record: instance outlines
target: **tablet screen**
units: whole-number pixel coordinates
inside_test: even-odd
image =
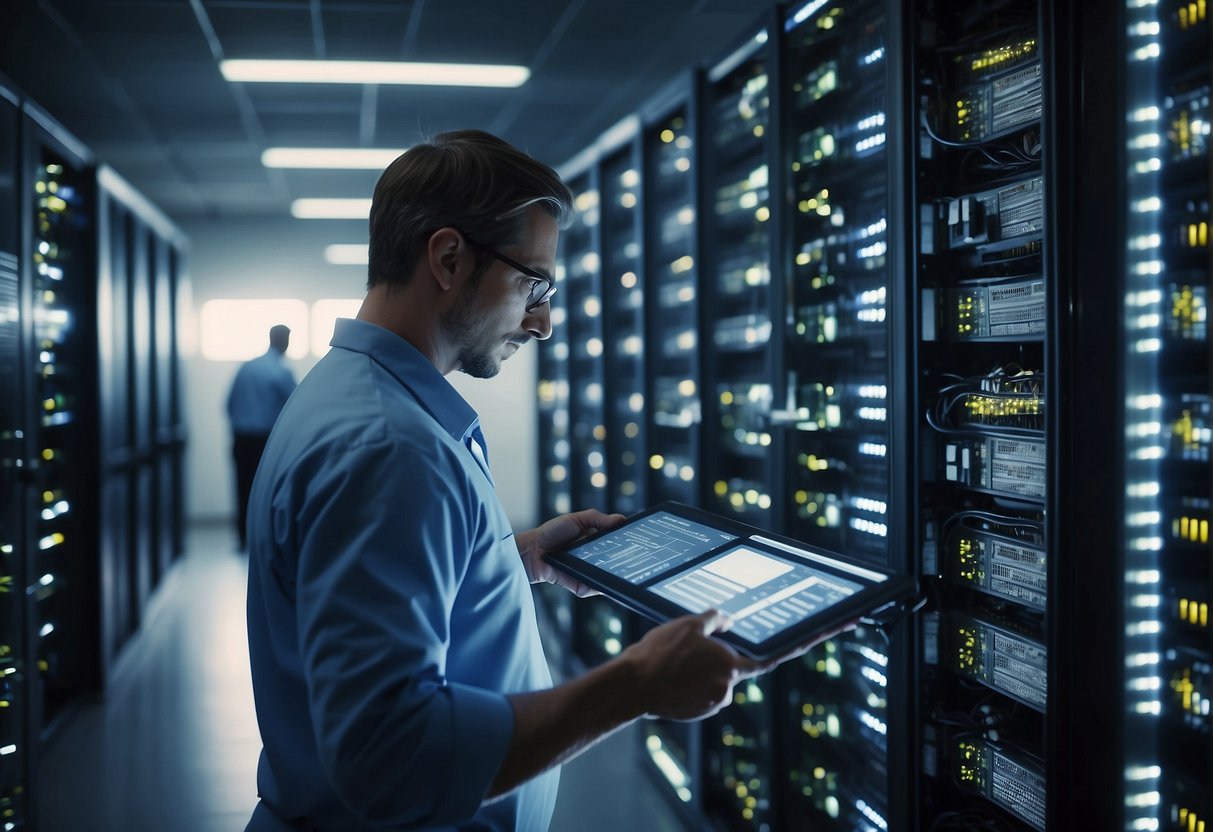
[[[791,561],[749,545],[739,545],[717,555],[698,565],[653,585],[652,591],[692,613],[698,613],[715,607],[734,618],[732,632],[749,642],[758,644],[805,620],[818,611],[849,597],[862,589],[864,585],[818,569],[804,563]]]
[[[655,621],[716,608],[731,616],[734,625],[720,637],[745,654],[759,659],[776,658],[819,633],[869,614],[892,615],[902,608],[899,602],[916,596],[916,582],[908,576],[891,574],[724,517],[672,502],[664,502],[628,519],[624,525],[572,545],[571,549],[549,552],[543,557],[559,569]]]
[[[720,546],[737,539],[736,535],[663,511],[658,511],[570,550],[570,554],[630,583],[638,584],[655,575],[680,566]]]

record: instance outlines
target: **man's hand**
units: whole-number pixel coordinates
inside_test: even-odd
[[[733,623],[726,614],[711,610],[700,614],[681,617],[651,630],[638,642],[626,650],[623,657],[634,664],[639,676],[637,688],[645,698],[644,710],[648,715],[675,720],[694,720],[712,715],[731,702],[734,685],[739,681],[762,674],[784,662],[802,655],[817,644],[855,627],[856,623],[851,622],[829,632],[816,634],[808,641],[775,658],[760,662],[742,655],[720,640],[712,638],[713,634],[726,632]]]
[[[516,533],[515,538],[526,572],[531,583],[547,582],[563,587],[581,597],[587,597],[598,593],[579,581],[559,571],[542,559],[544,554],[563,548],[588,534],[617,527],[626,521],[625,516],[618,514],[608,515],[596,510],[591,509],[559,516],[544,523],[536,529]]]

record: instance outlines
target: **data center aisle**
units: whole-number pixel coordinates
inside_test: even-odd
[[[233,551],[233,536],[227,527],[202,526],[191,529],[185,559],[174,569],[152,605],[143,628],[119,664],[104,702],[85,707],[50,745],[43,758],[37,797],[40,826],[46,832],[89,830],[135,832],[228,832],[242,830],[256,800],[255,771],[260,745],[249,678],[244,613],[247,561]],[[684,828],[637,764],[635,728],[621,732],[565,767],[552,832],[633,829],[673,832]]]

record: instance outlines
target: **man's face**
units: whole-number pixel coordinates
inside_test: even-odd
[[[498,373],[502,362],[532,338],[545,341],[551,334],[550,307],[545,303],[528,313],[525,308],[533,281],[501,261],[493,259],[479,279],[465,282],[455,303],[441,318],[444,331],[458,347],[459,369],[473,377],[489,379]],[[539,207],[534,206],[528,210],[525,235],[518,244],[500,249],[502,253],[523,265],[547,274],[553,274],[558,234],[557,222]]]

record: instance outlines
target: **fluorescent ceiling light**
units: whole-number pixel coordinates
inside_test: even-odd
[[[332,244],[325,247],[325,259],[328,263],[338,265],[368,265],[368,244]]]
[[[381,84],[500,87],[519,87],[528,80],[530,73],[527,67],[511,65],[304,60],[224,60],[219,63],[222,74],[228,81],[245,82]]]
[[[337,199],[306,198],[293,200],[291,207],[292,217],[303,219],[368,219],[372,200],[368,199]]]
[[[276,148],[269,148],[262,153],[261,160],[263,165],[268,168],[350,169],[382,170],[405,151],[398,149],[335,148]]]

